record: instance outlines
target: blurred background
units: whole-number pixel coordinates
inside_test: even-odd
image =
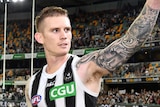
[[[35,28],[34,27],[34,19],[35,17],[41,9],[47,6],[60,6],[67,9],[69,12],[69,16],[71,20],[73,37],[72,41],[72,45],[70,53],[82,56],[91,52],[97,50],[101,49],[107,46],[112,42],[117,39],[123,36],[130,25],[134,20],[140,12],[146,0],[76,0],[0,0],[0,106],[11,107],[26,107],[24,93],[24,88],[27,80],[34,72],[42,67],[46,63],[44,51],[42,45],[38,44],[34,39]],[[149,37],[141,47],[141,49],[137,52],[123,65],[116,70],[113,74],[104,76],[102,80],[102,88],[97,101],[97,107],[159,107],[160,105],[160,35],[160,15],[155,26],[153,31]]]

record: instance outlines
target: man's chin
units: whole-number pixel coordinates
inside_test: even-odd
[[[70,52],[63,52],[58,54],[60,55],[58,56],[64,56],[68,54]]]

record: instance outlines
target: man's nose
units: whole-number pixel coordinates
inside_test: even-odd
[[[62,39],[66,39],[67,37],[67,33],[65,31],[61,31],[60,38]]]

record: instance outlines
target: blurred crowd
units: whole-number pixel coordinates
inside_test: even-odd
[[[19,101],[25,101],[24,88],[25,90],[24,86],[17,86],[15,87],[11,86],[7,86],[5,92],[4,91],[1,86],[0,89],[0,101],[6,100]]]
[[[159,61],[157,62],[146,62],[136,63],[132,63],[128,64],[128,63],[121,66],[115,71],[117,72],[114,72],[110,75],[105,76],[111,78],[120,78],[118,77],[123,78],[133,78],[151,76],[160,76],[160,63]]]
[[[111,89],[107,91],[103,90],[103,92],[102,90],[98,98],[97,104],[100,106],[105,107],[105,104],[106,105],[110,105],[110,107],[112,107],[112,105],[119,104],[119,103],[126,104],[130,104],[143,105],[147,104],[150,105],[148,104],[153,105],[153,104],[157,105],[160,105],[160,90],[153,91],[145,90],[147,89],[142,89],[138,92],[134,91],[134,89],[132,89],[128,92],[125,90],[120,90],[117,88],[115,89]],[[107,107],[109,106],[106,106]]]

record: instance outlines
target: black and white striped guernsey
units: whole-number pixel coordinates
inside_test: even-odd
[[[76,62],[80,59],[78,56],[74,55],[70,55],[69,59],[63,64],[61,68],[57,70],[54,74],[48,74],[45,72],[46,68],[47,65],[44,66],[42,70],[40,70],[35,74],[33,76],[30,81],[29,92],[29,96],[31,100],[33,107],[96,107],[96,98],[98,95],[98,93],[95,93],[87,89],[82,82],[76,72]]]

